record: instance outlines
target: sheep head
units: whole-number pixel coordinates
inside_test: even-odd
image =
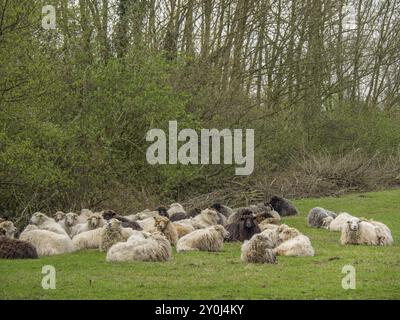
[[[63,220],[65,217],[65,213],[61,211],[57,211],[53,216],[54,220],[57,222]]]
[[[99,227],[100,225],[101,219],[102,219],[101,215],[97,213],[93,213],[87,218],[87,222],[90,228],[95,229]]]
[[[351,219],[347,221],[347,225],[349,230],[355,232],[359,230],[359,226],[362,221],[357,218],[352,218],[354,219]]]
[[[213,228],[218,232],[219,232],[224,239],[227,239],[229,236],[230,235],[228,231],[221,225],[216,225],[211,228]]]
[[[164,207],[159,207],[158,209],[157,207],[158,214],[161,216],[168,217],[169,219],[169,215],[166,208]]]
[[[243,222],[243,226],[248,229],[250,229],[254,227],[255,226],[255,222],[254,221],[256,218],[256,216],[250,215],[243,215],[240,220]]]
[[[14,234],[17,232],[17,228],[14,226],[13,222],[9,221],[5,221],[1,223],[0,224],[0,229],[1,227],[0,235],[5,235],[5,236],[10,238],[14,238]]]
[[[118,214],[115,211],[111,210],[105,210],[101,212],[102,215],[105,220],[109,220],[115,217]]]
[[[42,224],[42,223],[48,219],[48,217],[44,214],[40,212],[37,212],[32,215],[32,216],[29,223],[31,224],[38,225]]]
[[[155,222],[155,226],[157,230],[162,231],[164,231],[167,227],[170,222],[170,220],[166,217],[161,216],[159,217],[154,217]]]
[[[66,214],[65,215],[65,224],[70,227],[75,225],[78,221],[78,215],[76,213],[70,212]]]
[[[116,219],[113,218],[109,220],[106,226],[107,230],[112,231],[117,231],[121,230],[122,222]]]
[[[209,208],[214,209],[220,212],[221,208],[222,210],[222,205],[219,203],[215,203]]]

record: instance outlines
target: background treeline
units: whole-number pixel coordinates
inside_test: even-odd
[[[400,0],[366,0],[128,0],[0,0],[0,211],[1,215],[14,214],[22,218],[34,211],[74,210],[84,207],[110,207],[127,213],[175,200],[201,206],[217,199],[235,205],[276,193],[292,196],[320,195],[393,186],[400,183]],[[254,128],[256,133],[255,172],[249,177],[235,177],[233,166],[151,166],[147,164],[145,133],[151,128],[167,128],[169,120],[178,120],[179,128]],[[42,5],[53,4],[56,9],[56,30],[42,29]]]

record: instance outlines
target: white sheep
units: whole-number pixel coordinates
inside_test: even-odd
[[[169,260],[172,254],[172,251],[170,243],[164,235],[158,232],[151,234],[146,232],[134,231],[133,235],[129,238],[127,242],[120,242],[112,246],[107,252],[106,261],[110,262],[143,261],[152,261],[161,262]]]
[[[273,250],[277,255],[286,256],[314,256],[314,250],[311,244],[310,239],[306,236],[301,234],[282,243]]]
[[[374,226],[376,230],[378,238],[378,241],[380,245],[392,245],[394,242],[390,229],[384,224],[381,222],[375,221],[371,219],[372,220],[366,220],[364,221],[368,222]]]
[[[382,245],[381,241],[379,237],[380,236],[379,231],[374,225],[369,222],[363,221],[355,217],[353,217],[346,221],[346,224],[342,227],[341,232],[341,236],[340,241],[342,245],[348,244],[371,245]]]
[[[103,227],[106,223],[101,214],[96,212],[90,215],[85,223],[80,223],[73,226],[71,230],[71,236],[73,237],[81,233],[99,228]]]
[[[64,229],[67,233],[70,237],[71,236],[73,231],[73,227],[77,225],[79,222],[79,217],[76,213],[70,212],[66,214],[63,220],[57,222],[64,228]]]
[[[193,218],[185,219],[174,222],[175,225],[183,225],[184,227],[196,229],[200,229],[209,227],[215,225],[217,225],[219,220],[219,216],[217,211],[212,209],[205,209],[199,214]]]
[[[341,231],[342,227],[348,223],[346,222],[354,217],[348,213],[344,212],[342,212],[334,219],[330,222],[329,226],[329,230],[332,231]]]
[[[274,248],[275,244],[268,235],[263,233],[259,233],[254,235],[250,240],[246,240],[241,247],[241,260],[248,263],[276,263],[276,255],[272,248]],[[272,231],[273,230],[267,230]]]
[[[38,212],[37,212],[32,215],[32,216],[30,220],[30,224],[32,224],[36,225],[39,229],[46,230],[56,233],[61,235],[68,236],[67,232],[63,229],[61,225],[54,220],[54,219],[49,217],[42,213]]]
[[[136,220],[136,221],[140,226],[143,230],[144,231],[149,231],[147,232],[154,231],[155,229],[155,221],[153,217],[149,217],[142,220]]]
[[[90,249],[99,249],[100,247],[104,230],[103,229],[107,226],[102,226],[104,227],[83,232],[76,235],[72,238],[73,243],[77,250]],[[122,236],[125,241],[132,235],[134,231],[130,228],[121,228]]]
[[[225,238],[226,238],[230,235],[222,225],[217,225],[202,229],[196,230],[186,235],[179,239],[176,246],[177,252],[190,251],[221,251],[223,247],[223,243]]]
[[[41,229],[34,225],[28,225],[25,229],[20,236],[20,240],[26,241],[32,244],[36,249],[39,256],[47,256],[68,253],[75,251],[75,248],[72,241],[68,235],[64,235],[47,230]]]

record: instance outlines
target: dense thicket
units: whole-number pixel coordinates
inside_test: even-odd
[[[145,0],[86,0],[20,1],[0,0],[0,214],[15,214],[21,218],[35,210],[75,209],[83,207],[112,207],[124,211],[152,207],[163,201],[180,200],[210,192],[227,201],[239,195],[236,202],[246,202],[274,191],[295,196],[372,188],[399,183],[400,101],[400,1],[396,0],[260,0]],[[253,128],[256,134],[255,171],[250,177],[234,177],[233,166],[150,166],[146,161],[146,131],[152,128],[167,128],[169,120],[178,120],[179,128]],[[50,3],[56,7],[56,30],[42,29],[42,6]]]

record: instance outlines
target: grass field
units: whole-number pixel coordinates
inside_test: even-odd
[[[400,299],[400,189],[380,192],[350,195],[338,198],[305,199],[294,202],[301,212],[299,216],[284,219],[284,223],[297,228],[310,238],[315,250],[315,257],[278,257],[277,265],[246,265],[240,261],[240,244],[226,244],[223,251],[218,253],[195,252],[178,254],[174,251],[172,260],[166,263],[131,263],[111,264],[105,262],[105,254],[95,251],[80,252],[28,261],[18,260],[10,261],[0,260],[0,299]],[[313,229],[306,226],[306,215],[313,206],[322,206],[335,211],[347,211],[357,216],[369,218],[384,222],[391,229],[396,245],[389,247],[341,246],[339,242],[340,234],[320,229]],[[43,265],[53,265],[57,270],[56,290],[44,290],[41,286]],[[356,290],[344,290],[341,285],[341,280],[345,275],[341,273],[343,265],[353,265],[356,270]]]

